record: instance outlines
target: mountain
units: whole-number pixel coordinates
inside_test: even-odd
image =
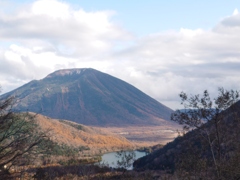
[[[19,111],[27,111],[39,113],[53,118],[70,120],[81,124],[97,126],[118,126],[141,125],[163,125],[173,123],[168,121],[172,112],[172,110],[150,97],[133,86],[117,78],[93,69],[87,68],[82,69],[71,69],[59,70],[50,74],[42,80],[34,80],[12,91],[1,96],[0,99],[9,96],[15,96],[17,100],[16,105],[14,108]]]

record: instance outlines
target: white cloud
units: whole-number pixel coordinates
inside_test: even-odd
[[[238,15],[239,13],[238,9],[235,9],[233,13],[233,15]]]
[[[182,28],[180,30],[180,34],[184,35],[182,36],[193,38],[195,36],[200,35],[205,32],[201,29],[194,30]]]
[[[34,78],[42,78],[51,72],[59,68],[69,68],[86,66],[90,67],[94,64],[106,64],[105,62],[101,63],[99,61],[111,50],[115,43],[126,40],[132,36],[115,24],[111,22],[111,16],[115,13],[108,11],[87,12],[82,9],[75,9],[66,3],[55,0],[40,0],[34,2],[30,5],[15,9],[14,12],[6,13],[5,10],[0,8],[0,35],[1,39],[0,44],[0,70],[0,74],[2,78],[1,85],[6,87],[4,92],[13,87],[6,84],[7,77],[12,77],[23,83]]]
[[[138,87],[155,98],[166,104],[173,105],[178,99],[177,95],[182,91],[185,91],[192,94],[199,93],[208,88],[213,94],[217,94],[217,88],[220,87],[240,89],[239,81],[240,81],[239,71],[240,67],[240,37],[239,20],[240,14],[227,17],[221,21],[212,29],[207,31],[199,29],[195,30],[181,28],[178,33],[177,31],[166,32],[150,35],[137,41],[133,47],[124,50],[116,55],[120,60],[126,59],[128,60],[124,60],[126,66],[133,67],[129,73],[124,76],[124,79]],[[130,75],[135,74],[134,78]],[[120,78],[122,75],[117,74]]]
[[[69,18],[69,13],[70,9],[69,5],[61,2],[59,2],[55,0],[39,0],[32,5],[31,12],[36,15],[46,15],[48,17],[56,18],[65,19]]]
[[[73,9],[68,4],[53,0],[40,0],[33,3],[29,8],[23,9],[13,14],[3,15],[0,18],[0,24],[3,28],[0,29],[0,35],[5,40],[12,40],[17,41],[25,45],[26,41],[35,40],[47,42],[54,46],[59,46],[63,44],[72,49],[72,54],[83,55],[87,56],[93,52],[100,53],[109,49],[114,41],[121,40],[124,36],[129,38],[129,34],[110,22],[110,18],[113,13],[108,11],[90,12],[86,12],[81,9]],[[60,50],[57,47],[56,50]]]
[[[53,0],[39,0],[28,6],[22,7],[9,14],[4,13],[0,7],[0,83],[3,87],[4,92],[14,88],[33,79],[39,79],[44,77],[49,73],[60,68],[76,68],[91,67],[118,77],[132,84],[145,92],[154,98],[174,108],[179,104],[178,94],[182,91],[193,94],[199,93],[208,88],[212,93],[216,93],[217,87],[222,86],[226,88],[240,89],[239,81],[240,57],[240,15],[236,9],[232,15],[223,19],[210,30],[181,28],[179,31],[170,31],[153,34],[139,38],[134,37],[112,21],[111,16],[115,13],[110,11],[102,11],[88,12],[81,9],[75,9],[70,5],[61,1]]]

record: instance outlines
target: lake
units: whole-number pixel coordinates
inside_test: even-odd
[[[108,167],[116,168],[117,166],[117,161],[121,159],[117,157],[117,152],[113,152],[111,153],[107,153],[103,155],[102,156],[102,160],[100,161],[100,165],[103,164],[110,166]],[[134,152],[136,156],[135,155],[135,160],[142,157],[146,155],[146,152],[134,151]],[[127,169],[129,170],[133,169],[132,165],[130,168]],[[126,153],[129,153],[129,151],[126,151]]]

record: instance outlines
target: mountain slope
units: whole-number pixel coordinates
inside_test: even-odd
[[[147,125],[158,125],[171,124],[171,122],[167,121],[173,111],[126,82],[109,75],[93,69],[67,69],[57,71],[49,75],[45,78],[41,80],[34,80],[15,90],[1,96],[3,98],[10,95],[14,95],[18,100],[15,109],[22,111],[29,111],[43,114],[52,118],[65,119],[79,123],[88,125],[103,126]]]
[[[182,172],[188,172],[189,176],[193,174],[200,178],[202,176],[207,175],[209,179],[216,179],[214,178],[210,178],[210,174],[213,177],[217,176],[216,169],[216,163],[218,169],[221,169],[221,174],[217,175],[225,178],[222,179],[238,179],[240,176],[240,142],[239,144],[240,136],[240,101],[220,113],[217,116],[222,119],[216,123],[212,119],[206,123],[200,128],[191,131],[169,143],[162,148],[134,162],[135,169],[141,169],[164,170],[172,172],[177,171]],[[219,140],[220,147],[215,144]],[[218,132],[219,139],[215,138]]]
[[[35,116],[36,121],[39,126],[43,131],[50,130],[48,133],[51,140],[59,144],[64,144],[71,147],[77,147],[82,146],[89,147],[92,152],[99,153],[99,150],[105,151],[109,151],[118,150],[122,148],[133,148],[134,146],[132,143],[123,137],[115,135],[107,131],[100,128],[95,128],[86,126],[69,121],[65,120],[52,119],[48,117],[39,114]]]

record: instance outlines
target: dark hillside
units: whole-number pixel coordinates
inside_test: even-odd
[[[215,124],[211,121],[207,122],[209,123],[204,124],[202,128],[196,129],[189,132],[183,136],[177,138],[173,141],[169,143],[162,148],[134,162],[134,168],[140,170],[144,170],[148,169],[155,170],[166,170],[169,172],[174,172],[182,170],[197,174],[197,171],[199,176],[206,172],[211,174],[205,175],[210,177],[214,171],[214,161],[210,146],[202,134],[203,131],[210,134],[210,138],[214,139],[215,133]],[[240,178],[240,131],[239,133],[240,125],[240,102],[238,102],[220,114],[224,117],[223,120],[218,123],[218,127],[221,133],[220,137],[221,145],[221,149],[218,150],[221,152],[222,157],[220,157],[217,166],[221,169],[220,174],[223,178],[234,179],[237,177]],[[214,150],[215,157],[218,158],[216,153]]]

